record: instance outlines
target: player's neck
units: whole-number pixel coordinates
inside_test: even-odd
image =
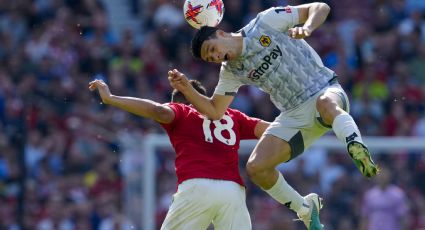
[[[243,48],[243,37],[241,33],[233,33],[231,34],[232,38],[232,44],[231,49],[233,50],[237,57],[241,56]]]

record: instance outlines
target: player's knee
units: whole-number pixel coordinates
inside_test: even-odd
[[[257,160],[253,159],[249,159],[246,165],[246,171],[248,176],[252,179],[252,178],[256,178],[260,176],[266,171],[267,171],[268,167],[267,168],[264,164]]]
[[[316,102],[316,106],[317,110],[324,121],[329,124],[332,123],[334,117],[340,113],[340,108],[339,110],[338,104],[334,99],[325,95],[321,95],[317,100]]]
[[[316,107],[319,112],[324,111],[331,109],[336,106],[337,106],[337,103],[332,100],[332,98],[328,97],[325,95],[321,95],[316,101]]]

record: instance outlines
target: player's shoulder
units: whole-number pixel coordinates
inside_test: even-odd
[[[288,6],[279,6],[271,7],[259,13],[258,14],[256,19],[254,19],[263,23],[261,24],[265,24],[269,26],[274,29],[281,31],[293,26],[298,23],[298,11],[295,7],[287,5]]]
[[[181,103],[170,102],[168,103],[164,103],[163,105],[170,107],[175,113],[188,112],[192,110],[194,110],[194,108],[188,105]]]
[[[271,7],[263,11],[258,14],[262,20],[276,20],[277,18],[282,19],[284,19],[291,18],[293,15],[298,13],[297,9],[292,6],[286,5],[288,6],[277,6]]]
[[[190,106],[182,103],[174,102],[169,102],[162,104],[168,106],[173,107],[177,107],[186,108],[190,108]]]
[[[286,15],[294,13],[294,10],[296,10],[293,6],[287,5],[285,6],[274,6],[264,10],[258,13],[259,16],[270,15]]]
[[[240,111],[236,109],[231,108],[227,108],[226,112],[229,112],[227,113],[232,114],[239,113]]]

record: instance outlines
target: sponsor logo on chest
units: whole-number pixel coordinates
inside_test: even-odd
[[[282,56],[282,52],[279,46],[277,44],[272,50],[261,59],[261,63],[254,69],[249,72],[248,77],[250,79],[254,81],[258,80],[261,76],[263,76],[277,61],[275,60]]]

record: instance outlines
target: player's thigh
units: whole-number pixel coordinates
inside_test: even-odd
[[[203,192],[198,190],[196,185],[190,184],[191,181],[184,181],[189,183],[189,184],[180,185],[179,189],[173,197],[173,201],[171,205],[164,221],[162,225],[161,230],[176,230],[197,229],[202,230],[207,229],[213,218],[214,217],[213,206],[209,199],[205,199]]]
[[[324,134],[331,130],[329,127],[326,127],[318,121],[315,121],[314,125],[313,126],[309,128],[303,129],[301,131],[302,137],[303,135],[304,148],[307,149],[316,141],[320,139]]]
[[[316,104],[316,98],[312,97],[294,109],[289,111],[283,112],[273,121],[265,132],[267,140],[258,144],[261,153],[272,150],[270,153],[274,155],[277,151],[278,155],[285,157],[279,159],[278,163],[285,162],[294,158],[303,153],[306,147],[303,132],[303,130],[309,129],[313,127],[315,121],[316,109],[315,102]],[[273,138],[269,138],[269,136],[273,136]]]
[[[273,164],[270,166],[275,166],[283,162],[286,162],[296,157],[304,151],[304,142],[301,130],[307,127],[311,127],[311,120],[313,120],[315,108],[311,108],[308,103],[305,103],[296,110],[286,113],[281,113],[270,125],[263,136],[258,143],[252,154],[254,157],[258,158],[258,162],[264,162],[268,164]]]
[[[214,227],[215,230],[249,230],[252,228],[250,216],[246,204],[246,199],[245,190],[242,186],[236,185],[240,188],[234,189],[232,191],[226,190],[226,198],[224,198],[222,205],[213,221]]]
[[[291,155],[291,149],[288,143],[284,140],[278,137],[271,134],[267,134],[262,136],[253,151],[248,161],[248,166],[254,166],[257,170],[273,168],[279,164],[285,162],[289,160]]]

